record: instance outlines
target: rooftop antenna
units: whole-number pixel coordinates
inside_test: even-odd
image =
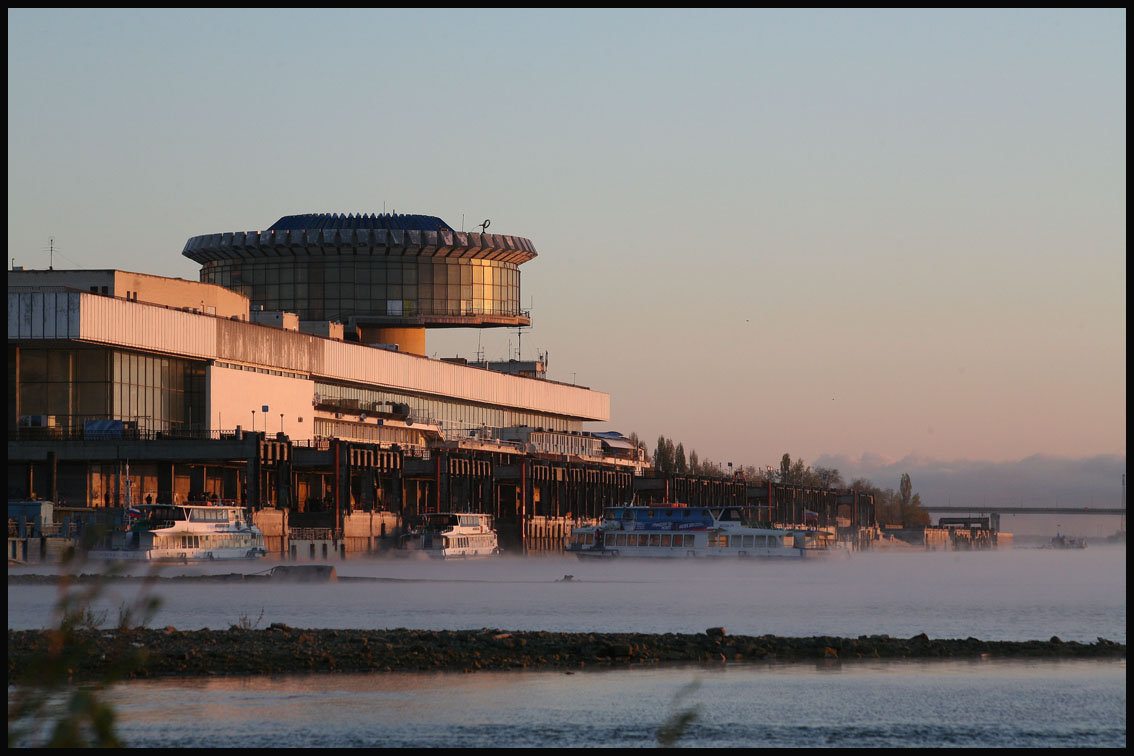
[[[49,270],[53,270],[53,255],[54,239],[53,237],[49,237]]]
[[[481,229],[481,233],[485,233],[487,228],[489,227],[491,222],[490,219],[485,219],[482,224],[478,224]]]

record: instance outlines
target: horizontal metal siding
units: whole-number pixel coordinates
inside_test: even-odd
[[[601,392],[514,376],[347,343],[329,341],[324,343],[324,364],[321,376],[363,383],[375,383],[401,390],[444,395],[477,402],[598,420],[609,420],[609,395]]]
[[[216,332],[214,319],[183,311],[90,294],[78,294],[82,298],[79,338],[88,341],[126,346],[138,349],[212,360],[216,354]]]
[[[228,320],[216,320],[216,354],[218,359],[222,359],[306,373],[317,372],[323,361],[323,352],[318,337],[268,326]]]

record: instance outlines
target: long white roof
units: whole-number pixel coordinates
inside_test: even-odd
[[[588,421],[610,420],[610,394],[579,387],[511,375],[250,323],[77,291],[8,291],[8,341],[39,340],[71,340],[203,360],[218,360],[302,374],[315,379],[355,383],[378,388],[565,416]]]

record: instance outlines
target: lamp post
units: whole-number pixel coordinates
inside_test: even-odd
[[[280,413],[280,433],[282,434],[284,431],[284,413]]]
[[[255,416],[256,412],[253,408],[253,410],[251,410],[252,418],[252,432],[255,433]]]

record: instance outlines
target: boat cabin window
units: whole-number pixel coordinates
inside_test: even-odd
[[[184,510],[178,507],[166,506],[159,507],[156,506],[148,508],[146,512],[146,519],[152,520],[169,521],[180,521],[185,520],[185,514]]]
[[[727,507],[720,511],[717,515],[718,520],[727,521],[734,521],[739,522],[742,518],[740,509],[735,507]]]
[[[422,526],[428,529],[435,530],[442,530],[447,528],[456,526],[458,522],[457,516],[449,513],[434,513],[425,515],[421,519]]]
[[[206,508],[194,508],[189,510],[190,516],[190,520],[196,522],[228,522],[228,511],[224,509]]]

